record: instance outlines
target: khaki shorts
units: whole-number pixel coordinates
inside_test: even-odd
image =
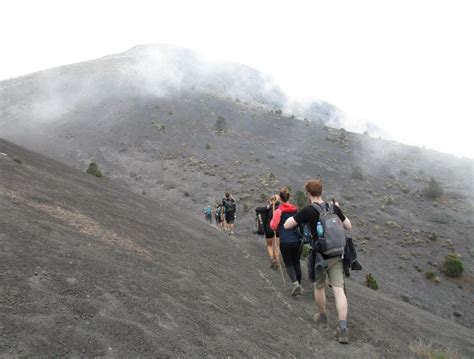
[[[328,284],[333,287],[337,287],[344,288],[344,277],[342,260],[339,256],[335,258],[330,258],[325,260],[328,265],[326,272],[314,283],[315,288],[320,289],[325,288]],[[327,283],[327,278],[329,279],[329,283]]]

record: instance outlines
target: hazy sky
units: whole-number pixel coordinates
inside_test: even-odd
[[[34,1],[13,0],[0,2],[0,80],[70,63],[78,62],[124,51],[138,44],[167,43],[194,49],[211,59],[232,60],[246,64],[270,75],[291,95],[301,98],[317,98],[330,102],[345,111],[352,121],[368,120],[387,130],[396,140],[474,158],[473,132],[474,109],[474,2],[456,0],[442,1],[432,0],[390,1],[386,0],[266,1],[212,1],[208,0],[190,1],[106,1],[56,1],[50,0]]]

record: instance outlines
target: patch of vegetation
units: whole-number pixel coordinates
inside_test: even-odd
[[[354,166],[352,169],[352,178],[355,179],[360,180],[364,180],[364,176],[362,170],[360,166]]]
[[[459,255],[455,253],[451,253],[447,254],[443,263],[442,270],[442,271],[446,276],[451,277],[459,277],[463,271],[464,270],[463,265],[463,264]]]
[[[431,177],[430,181],[425,189],[424,188],[424,193],[426,197],[432,200],[436,200],[440,198],[443,194],[443,190],[439,182],[436,181],[434,177]]]
[[[95,176],[99,178],[103,178],[104,177],[101,172],[98,168],[97,164],[95,162],[91,162],[86,172],[91,175]]]
[[[424,343],[420,338],[416,341],[411,343],[409,347],[411,351],[415,354],[417,358],[424,359],[459,359],[462,357],[458,353],[452,352],[446,349],[442,348],[434,348],[432,344],[428,344]]]
[[[306,206],[308,203],[308,198],[304,192],[300,190],[296,192],[295,197],[295,202],[298,208],[302,208]]]
[[[267,199],[267,195],[265,193],[261,193],[260,195],[260,199],[263,201],[266,201]]]
[[[250,207],[247,202],[244,202],[243,205],[243,211],[244,213],[248,213],[250,211]]]
[[[13,161],[17,162],[18,164],[22,164],[22,160],[18,158],[14,158]]]
[[[429,271],[425,273],[425,277],[429,280],[434,280],[435,276],[436,278],[436,273],[432,271]]]
[[[191,194],[187,191],[186,191],[183,193],[185,197],[189,197],[190,195]]]
[[[276,110],[275,111],[276,114],[281,116],[282,114],[282,110],[280,109]]]
[[[222,133],[226,131],[227,129],[227,122],[225,118],[221,116],[218,116],[216,122],[215,126],[217,131],[220,133]]]
[[[338,137],[340,141],[344,141],[347,137],[346,135],[346,131],[343,127],[342,129],[341,127],[340,132]]]
[[[164,132],[165,130],[165,125],[160,123],[154,123],[154,125],[157,129],[159,131]]]
[[[368,273],[366,276],[366,283],[367,287],[368,287],[374,290],[377,290],[379,287],[378,283],[376,279],[372,273]]]
[[[211,148],[211,146],[208,142],[205,147],[206,150],[210,150]]]

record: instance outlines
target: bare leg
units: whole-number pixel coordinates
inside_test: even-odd
[[[316,303],[318,307],[319,313],[325,313],[326,311],[326,301],[325,288],[320,288],[322,289],[315,288],[315,290],[314,295]]]
[[[339,287],[332,287],[335,298],[336,309],[338,317],[338,320],[342,320],[347,321],[348,305],[347,298],[344,292],[344,289]]]
[[[273,246],[273,239],[271,238],[267,238],[266,241],[267,252],[269,256],[272,260],[275,260],[275,256]]]

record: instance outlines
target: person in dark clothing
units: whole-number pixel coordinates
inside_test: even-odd
[[[256,208],[256,211],[261,217],[265,234],[267,252],[271,260],[271,264],[270,268],[276,270],[280,270],[279,247],[279,236],[278,232],[273,231],[270,227],[270,222],[273,217],[273,208],[277,209],[279,205],[279,201],[278,194],[270,197],[266,206]]]
[[[315,299],[320,312],[316,317],[319,324],[327,324],[325,286],[326,288],[326,278],[328,278],[334,294],[338,319],[338,323],[336,327],[336,336],[339,343],[347,344],[349,341],[349,335],[347,325],[348,302],[344,290],[344,277],[342,259],[340,255],[333,257],[323,256],[327,266],[320,277],[316,279],[314,283],[315,289]],[[302,223],[308,223],[314,240],[318,241],[318,236],[316,227],[319,220],[319,212],[311,204],[298,211],[293,217],[288,218],[284,224],[284,228],[288,229],[293,228]],[[322,182],[319,180],[310,180],[305,186],[309,199],[314,203],[325,206],[326,204],[322,197]],[[334,212],[339,218],[345,230],[350,230],[352,227],[351,222],[342,212],[337,202],[334,202]],[[320,253],[313,250],[311,255],[321,257]],[[308,263],[314,263],[318,260],[308,260]],[[308,267],[310,279],[311,279],[311,268]]]
[[[228,231],[229,234],[233,234],[236,208],[235,200],[234,199],[229,192],[225,192],[225,198],[223,198],[222,203],[222,207],[224,208],[225,214],[225,219],[224,230]]]
[[[302,273],[301,274],[300,260],[301,250],[300,252],[301,241],[298,232],[294,229],[286,229],[283,225],[287,219],[296,214],[297,209],[294,205],[289,203],[290,194],[288,189],[285,187],[280,192],[281,206],[276,210],[270,223],[270,228],[273,230],[278,230],[280,237],[280,249],[287,272],[292,282],[291,296],[301,295],[303,290],[301,285]]]

